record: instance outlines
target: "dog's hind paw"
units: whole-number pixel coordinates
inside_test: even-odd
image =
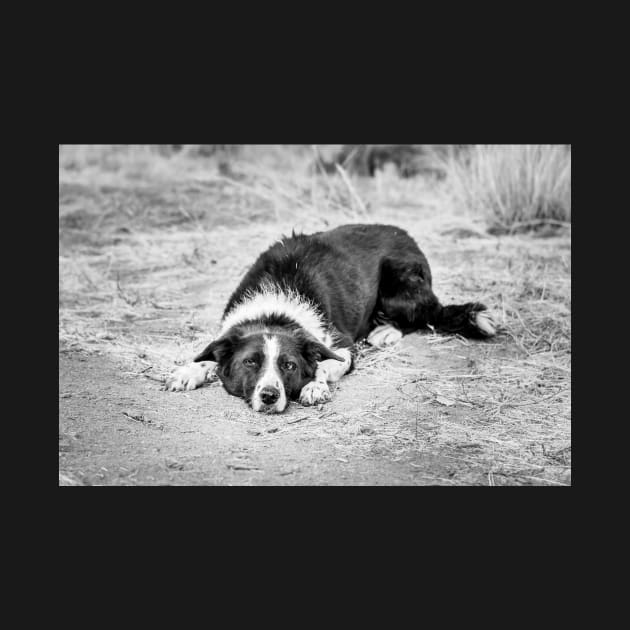
[[[479,311],[474,314],[474,323],[477,328],[482,335],[489,337],[496,335],[496,329],[497,327],[494,321],[490,315],[487,311]]]
[[[166,379],[164,387],[165,391],[176,391],[193,390],[201,386],[207,379],[208,373],[211,367],[211,363],[207,362],[201,362],[197,363],[193,363],[178,368]]]
[[[368,343],[378,348],[381,348],[395,344],[403,337],[402,332],[398,329],[389,324],[385,324],[376,327],[369,335],[367,339]]]
[[[321,403],[328,402],[332,399],[331,393],[327,383],[318,381],[311,381],[304,386],[300,392],[299,401],[303,406],[309,406]]]

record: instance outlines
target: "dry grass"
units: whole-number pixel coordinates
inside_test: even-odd
[[[452,155],[445,162],[452,191],[457,203],[485,217],[490,228],[495,231],[513,232],[521,228],[527,228],[551,222],[564,224],[571,221],[571,149],[565,145],[473,145],[468,151]]]
[[[59,330],[60,346],[107,354],[121,362],[128,373],[160,381],[176,363],[186,362],[217,329],[222,308],[241,275],[261,250],[292,229],[314,231],[353,221],[397,223],[417,238],[432,264],[437,295],[445,302],[483,300],[498,318],[503,332],[494,344],[476,344],[456,336],[427,335],[421,339],[425,359],[398,347],[383,352],[364,347],[352,382],[372,393],[359,405],[325,407],[317,422],[294,422],[289,429],[330,439],[339,453],[359,450],[405,461],[435,452],[470,468],[432,481],[447,484],[570,484],[571,467],[571,300],[570,233],[542,240],[520,235],[493,237],[480,233],[478,225],[462,218],[449,203],[447,186],[421,180],[401,180],[389,171],[369,180],[346,177],[316,177],[307,171],[313,149],[290,152],[283,148],[245,147],[231,160],[227,175],[216,156],[198,158],[192,150],[166,155],[151,148],[65,147],[60,150],[60,219]],[[453,238],[450,228],[463,226],[479,238]],[[283,440],[282,431],[264,439]]]

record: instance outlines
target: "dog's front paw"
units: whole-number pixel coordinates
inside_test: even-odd
[[[209,362],[201,362],[197,363],[193,363],[178,368],[166,379],[164,388],[168,391],[174,391],[193,390],[199,387],[206,381],[211,365]]]
[[[318,381],[311,381],[304,386],[300,392],[299,401],[302,405],[308,406],[326,402],[329,402],[332,398],[330,390],[327,383]]]

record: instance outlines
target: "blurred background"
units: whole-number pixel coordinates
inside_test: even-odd
[[[535,230],[571,221],[571,145],[59,145],[60,188],[73,183],[94,186],[132,186],[200,181],[210,184],[242,182],[241,191],[246,190],[262,201],[275,204],[274,217],[292,202],[309,203],[315,211],[338,209],[351,215],[366,209],[348,185],[348,177],[366,180],[357,185],[373,203],[421,203],[414,195],[428,185],[434,186],[438,183],[456,209],[484,219],[489,230],[496,233]],[[196,207],[195,219],[207,219],[218,208],[207,208],[203,213]]]

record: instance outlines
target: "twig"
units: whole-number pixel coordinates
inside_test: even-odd
[[[523,363],[534,366],[539,368],[556,369],[562,371],[566,373],[571,374],[571,369],[565,368],[561,366],[556,365],[552,365],[544,363],[538,363],[531,361],[523,360]],[[529,356],[535,356],[534,354]]]
[[[338,164],[335,164],[336,169],[340,174],[350,193],[352,197],[355,201],[361,210],[362,214],[367,215],[367,210],[365,205],[359,196],[351,182],[346,172],[343,167]]]
[[[502,407],[508,406],[511,407],[521,407],[539,404],[540,403],[557,397],[560,395],[569,391],[571,391],[567,389],[563,389],[553,394],[539,399],[534,401],[529,401],[524,403],[520,403],[502,402],[498,403],[497,413],[499,413]]]
[[[555,485],[564,486],[569,486],[570,484],[555,481],[548,479],[541,478],[532,476],[528,476],[524,475],[525,476],[521,476],[526,479],[530,479],[538,481],[543,481],[543,482]]]
[[[254,471],[258,471],[262,470],[258,467],[243,463],[231,462],[226,464],[227,467],[234,470]]]
[[[287,422],[288,425],[297,423],[302,421],[303,420],[308,419],[309,416],[303,416],[295,419],[293,419]]]

